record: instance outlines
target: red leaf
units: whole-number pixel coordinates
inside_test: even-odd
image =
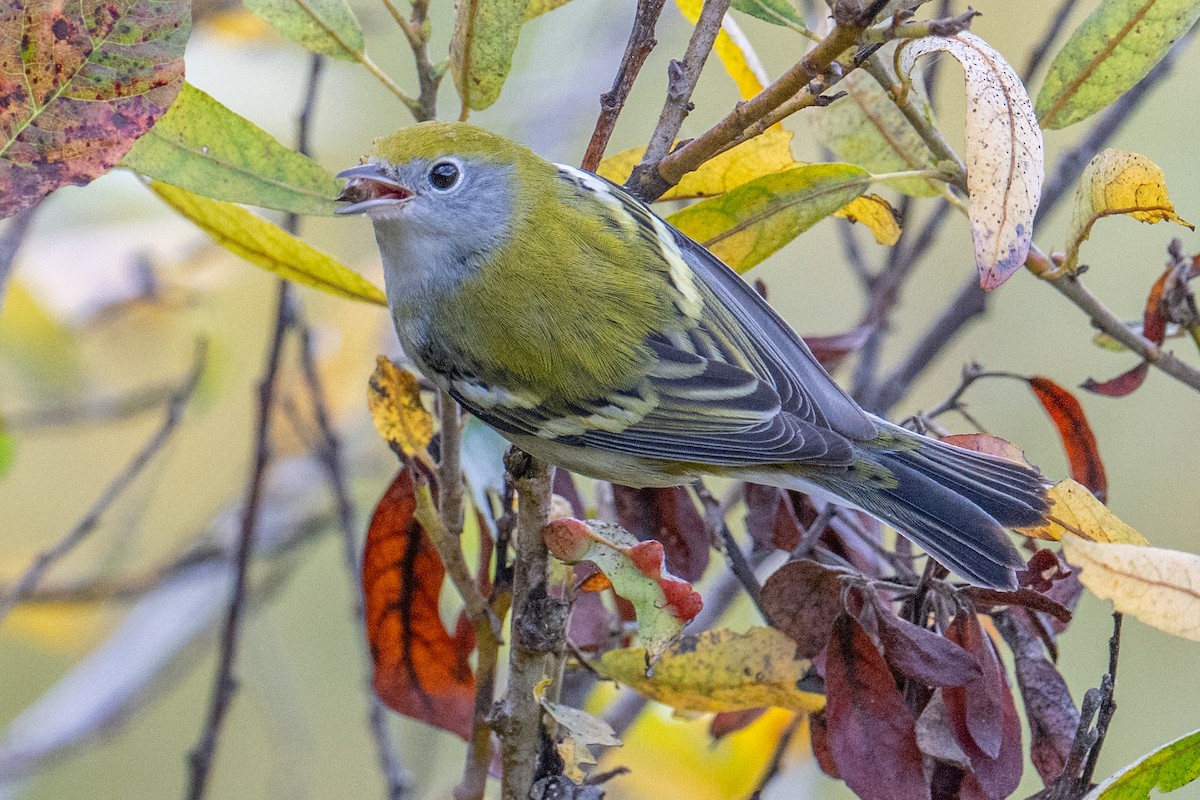
[[[870,338],[877,326],[873,324],[863,324],[843,333],[824,336],[807,336],[803,338],[816,359],[827,371],[832,372],[839,366],[846,357],[862,348]]]
[[[1162,300],[1166,286],[1172,275],[1173,266],[1169,266],[1152,286],[1145,305],[1143,319],[1143,337],[1160,346],[1165,338],[1166,320],[1162,310]],[[1145,361],[1114,378],[1099,384],[1090,378],[1081,386],[1086,390],[1099,394],[1112,397],[1122,397],[1131,393],[1141,386],[1149,370],[1150,363]]]
[[[1028,379],[1029,385],[1057,428],[1068,457],[1071,477],[1089,489],[1102,502],[1106,502],[1107,482],[1104,466],[1098,450],[1096,439],[1081,405],[1071,392],[1046,377],[1034,376]]]
[[[802,560],[785,564],[768,578],[761,590],[759,604],[771,625],[785,633],[797,642],[796,658],[811,658],[821,651],[829,641],[836,620],[842,611],[841,594],[841,573],[826,568],[812,561]]]
[[[85,1],[67,4],[56,0],[30,0],[7,4],[0,21],[0,125],[8,142],[0,147],[0,217],[8,217],[39,202],[46,195],[62,185],[83,185],[111,169],[170,106],[183,85],[184,48],[190,29],[190,6],[180,0],[152,3],[147,0]]]
[[[1097,382],[1089,378],[1080,387],[1086,390],[1098,394],[1111,397],[1123,397],[1130,394],[1141,386],[1149,371],[1149,362],[1143,362],[1116,377],[1103,382]]]
[[[841,776],[834,761],[829,741],[828,723],[825,712],[821,711],[811,715],[809,719],[810,723],[810,733],[814,757],[822,771],[830,777],[836,780],[841,780]]]
[[[947,637],[957,642],[974,656],[982,671],[982,676],[962,687],[946,687],[942,689],[948,713],[963,749],[971,761],[971,771],[963,781],[962,797],[982,796],[997,800],[1008,797],[1019,785],[1023,763],[1020,722],[1006,675],[990,638],[983,632],[975,615],[964,611],[956,617],[947,632]]]
[[[375,692],[393,710],[466,738],[471,735],[476,683],[469,664],[468,637],[451,637],[439,616],[439,597],[445,570],[436,551],[413,516],[416,505],[412,475],[408,469],[401,470],[377,506],[371,522],[364,551],[362,575],[366,615],[366,626],[374,667]]]
[[[715,740],[719,740],[725,736],[743,729],[758,719],[768,709],[764,708],[754,708],[728,712],[722,712],[715,714],[710,723],[709,734]]]
[[[618,522],[641,540],[656,540],[662,543],[668,570],[673,574],[689,582],[699,581],[707,567],[710,553],[709,537],[703,519],[693,503],[686,487],[638,489],[613,485]]]
[[[1079,715],[1064,679],[1052,663],[1044,656],[1042,646],[1023,614],[1003,614],[993,618],[997,627],[1013,654],[1016,678],[1022,694],[1031,733],[1030,756],[1045,786],[1049,786],[1062,772],[1071,749],[1079,722]]]
[[[788,551],[793,551],[800,542],[805,530],[797,516],[787,492],[776,487],[747,483],[745,487],[746,516],[745,521],[747,531],[751,537],[756,551],[769,550],[773,548]]]
[[[852,791],[864,800],[904,798],[930,798],[923,767],[923,758],[916,741],[914,720],[883,658],[859,623],[846,613],[837,618],[827,652],[825,670],[827,703],[828,745],[838,772]]]
[[[874,612],[879,637],[887,663],[900,672],[928,686],[962,686],[983,675],[973,656],[953,641],[899,617],[881,603],[873,592],[869,592],[870,606]]]

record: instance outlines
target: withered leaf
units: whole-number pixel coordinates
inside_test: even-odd
[[[785,633],[796,642],[796,657],[801,658],[812,658],[826,646],[842,608],[841,595],[841,573],[809,560],[800,560],[785,564],[770,576],[764,584],[759,599],[759,604],[771,625]]]

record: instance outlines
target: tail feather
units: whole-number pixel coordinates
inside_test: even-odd
[[[854,480],[821,482],[826,488],[891,525],[929,552],[935,559],[971,583],[1005,590],[1016,586],[1015,569],[1025,564],[1003,528],[1032,525],[1043,519],[1047,509],[1045,480],[1036,471],[1022,465],[920,437],[920,447],[909,448],[858,446],[858,457],[892,479],[875,481]],[[915,438],[915,434],[897,429],[902,438]]]

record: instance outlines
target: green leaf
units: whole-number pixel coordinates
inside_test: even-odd
[[[248,204],[295,213],[332,215],[338,206],[334,198],[341,189],[341,182],[309,158],[285,147],[256,125],[230,110],[199,89],[186,83],[172,108],[134,147],[122,160],[123,165],[147,176],[214,199]]]
[[[242,258],[283,278],[345,298],[385,305],[387,300],[379,288],[335,259],[240,206],[202,197],[180,188],[156,181],[150,184],[150,188],[172,207],[207,233],[219,244]]]
[[[348,61],[361,61],[365,45],[361,25],[345,0],[245,0],[246,8],[267,22],[284,36],[313,52]]]
[[[934,168],[938,160],[889,95],[875,79],[861,70],[848,73],[837,87],[847,94],[825,108],[813,109],[809,115],[814,132],[820,141],[842,161],[854,164],[875,173],[887,173]],[[888,182],[890,187],[913,196],[935,196],[941,194],[941,188],[930,180],[921,178],[908,178]],[[928,101],[915,83],[908,95],[909,102],[928,111]]]
[[[1200,729],[1166,744],[1136,761],[1104,781],[1086,796],[1085,800],[1146,800],[1154,789],[1164,793],[1171,792],[1188,784],[1200,777]]]
[[[796,10],[788,0],[733,0],[730,5],[733,9],[773,24],[780,25],[791,25],[805,27],[805,23]]]
[[[819,221],[832,214],[862,194],[870,184],[871,174],[853,164],[808,164],[752,180],[722,195],[699,202],[672,215],[668,221],[709,249],[734,270],[744,272],[762,261]]]
[[[1113,102],[1139,81],[1162,59],[1174,42],[1190,29],[1200,15],[1200,0],[1104,0],[1071,35],[1054,59],[1037,99],[1035,110],[1044,129],[1060,129],[1086,118]]]
[[[530,20],[568,4],[569,0],[529,0],[525,13],[525,17],[526,21]]]
[[[462,0],[457,6],[455,26],[450,46],[450,63],[452,74],[465,109],[482,110],[492,105],[498,98],[511,66],[512,56],[517,44],[521,27],[525,21],[529,0]]]
[[[190,30],[190,5],[184,0],[81,0],[69,4],[54,0],[10,0],[0,17],[0,128],[4,142],[0,147],[0,217],[7,217],[35,204],[60,185],[84,185],[109,170],[167,110],[183,84],[183,52]]]

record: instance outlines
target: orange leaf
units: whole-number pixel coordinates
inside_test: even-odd
[[[1049,379],[1041,376],[1031,376],[1028,381],[1031,388],[1057,428],[1068,457],[1071,477],[1088,488],[1102,502],[1107,501],[1107,480],[1095,437],[1081,405],[1071,392]]]
[[[474,635],[450,636],[439,615],[439,597],[445,570],[433,545],[415,519],[416,502],[412,474],[406,467],[401,470],[375,509],[365,544],[362,572],[367,634],[374,665],[374,687],[378,696],[393,710],[469,739],[471,733],[475,695],[475,681],[468,660],[474,641]]]

